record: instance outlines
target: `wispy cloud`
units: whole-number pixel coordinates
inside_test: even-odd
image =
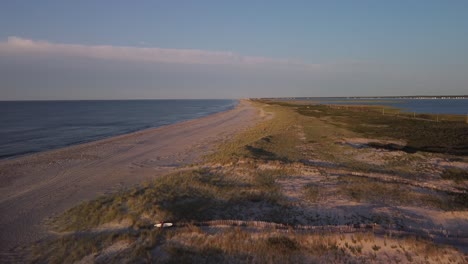
[[[319,64],[308,64],[297,60],[272,58],[255,56],[246,56],[232,52],[220,51],[212,51],[192,49],[170,49],[154,47],[137,47],[102,45],[92,45],[70,44],[55,43],[47,41],[40,41],[16,37],[8,37],[7,41],[0,42],[0,54],[21,55],[43,55],[70,56],[99,59],[141,62],[188,64],[221,65],[257,65],[268,66],[295,67],[310,69],[316,69],[322,66]]]

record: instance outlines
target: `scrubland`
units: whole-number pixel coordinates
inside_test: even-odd
[[[466,263],[468,248],[468,124],[449,120],[437,122],[389,112],[384,115],[374,107],[352,106],[297,105],[285,102],[253,101],[264,118],[262,122],[219,144],[218,151],[207,155],[202,162],[181,168],[175,173],[155,176],[154,180],[133,188],[85,202],[47,221],[52,236],[35,244],[31,250],[34,263],[88,262],[107,263],[113,262],[160,263],[422,263]],[[171,222],[175,225],[170,228],[153,228],[154,223]]]

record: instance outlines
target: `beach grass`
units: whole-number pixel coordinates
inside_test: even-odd
[[[467,210],[467,192],[460,192],[466,185],[466,171],[457,167],[437,166],[428,162],[429,158],[443,158],[461,163],[466,162],[466,124],[454,122],[436,122],[382,115],[376,109],[331,107],[319,105],[299,105],[282,102],[256,101],[256,105],[266,117],[263,121],[219,145],[218,151],[205,157],[203,162],[177,172],[162,176],[143,185],[85,202],[67,211],[52,221],[51,227],[57,232],[59,237],[37,245],[35,256],[37,260],[73,262],[94,254],[94,258],[101,256],[116,244],[126,244],[123,248],[109,255],[108,261],[124,258],[129,261],[172,263],[197,262],[249,262],[256,263],[289,262],[301,263],[326,262],[355,262],[448,261],[463,260],[460,253],[449,247],[437,250],[439,246],[421,238],[391,237],[364,233],[350,234],[315,234],[259,228],[254,230],[241,227],[199,227],[192,224],[199,221],[230,220],[261,221],[288,225],[341,224],[352,218],[353,223],[398,223],[404,227],[403,219],[408,216],[353,212],[342,220],[337,216],[329,216],[336,209],[329,201],[339,200],[343,209],[352,210],[356,204],[372,208],[395,208],[401,206],[457,212]],[[188,223],[183,227],[165,231],[152,228],[153,223],[161,222]],[[448,185],[447,191],[425,187],[424,182],[442,180]],[[370,140],[358,148],[345,143],[348,138],[365,138]],[[392,181],[376,178],[376,172],[391,177]],[[356,171],[361,173],[359,177],[353,175]],[[389,143],[391,139],[402,143]],[[383,155],[379,162],[378,155]]]
[[[270,206],[272,210],[283,206],[283,199],[275,180],[283,175],[284,171],[271,169],[255,170],[245,177],[239,177],[233,174],[205,169],[201,168],[189,171],[179,172],[160,177],[155,181],[130,190],[121,192],[83,203],[67,211],[61,216],[55,220],[53,224],[59,232],[65,231],[88,230],[110,222],[119,222],[126,221],[136,228],[160,221],[202,221],[220,219],[245,219],[251,216],[245,212],[258,205]],[[259,220],[269,221],[268,211],[263,215],[259,215]]]
[[[67,236],[58,241],[44,245],[39,245],[34,249],[40,252],[34,262],[62,263],[95,258],[101,262],[110,263],[118,262],[147,263],[243,263],[247,262],[256,263],[321,263],[325,262],[342,263],[371,263],[375,262],[396,263],[406,260],[418,262],[444,262],[463,263],[464,257],[458,253],[451,247],[436,245],[428,240],[414,237],[378,237],[371,233],[339,234],[305,234],[292,231],[286,233],[272,230],[267,232],[261,231],[253,233],[237,228],[227,228],[207,231],[197,227],[191,226],[182,229],[168,231],[154,230],[131,234],[109,235],[98,234],[78,236]],[[100,254],[100,249],[109,252],[114,248],[113,254]]]
[[[402,118],[393,114],[387,114],[383,115],[376,111],[376,106],[340,106],[339,108],[322,105],[311,105],[297,107],[297,112],[303,115],[324,119],[328,117],[331,118],[333,124],[363,135],[370,138],[394,138],[407,142],[404,150],[411,152],[422,151],[426,152],[443,153],[458,155],[468,155],[468,135],[465,134],[468,129],[468,124],[461,122],[448,121],[434,122],[421,119]],[[454,119],[457,117],[452,115]]]
[[[319,200],[320,196],[320,187],[318,184],[312,183],[308,183],[310,184],[305,185],[303,189],[304,195],[307,200],[311,202],[315,203]]]
[[[454,181],[457,183],[461,183],[468,180],[468,171],[460,168],[448,168],[442,173],[441,177],[445,179],[449,179]]]
[[[291,161],[298,158],[295,151],[295,146],[299,143],[296,135],[297,131],[295,126],[298,122],[298,117],[291,109],[279,107],[274,105],[267,105],[256,103],[263,113],[272,116],[268,119],[261,122],[255,126],[246,130],[227,142],[223,142],[215,153],[206,157],[206,161],[216,163],[220,163],[224,164],[234,162],[248,158],[264,160],[270,160]]]
[[[339,185],[339,193],[347,196],[353,200],[359,202],[365,202],[373,204],[382,204],[390,206],[400,205],[405,206],[430,207],[445,210],[463,210],[467,209],[466,198],[466,194],[458,194],[442,192],[430,192],[424,189],[396,183],[391,183],[379,182],[374,179],[359,177],[347,176],[338,177]]]

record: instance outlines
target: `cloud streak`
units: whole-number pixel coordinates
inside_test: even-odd
[[[246,56],[231,52],[219,51],[212,51],[192,49],[170,49],[154,47],[131,47],[127,46],[95,45],[67,44],[33,40],[17,37],[9,37],[6,41],[0,42],[0,54],[30,56],[34,55],[57,56],[66,56],[97,59],[136,62],[163,63],[186,64],[213,65],[229,65],[252,66],[269,66],[306,69],[317,69],[321,67],[319,64],[308,64],[300,61],[288,59],[282,59],[254,56]]]

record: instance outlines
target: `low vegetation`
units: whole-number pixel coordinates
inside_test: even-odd
[[[242,159],[250,158],[256,160],[275,160],[287,162],[296,160],[300,157],[295,148],[299,143],[297,136],[299,119],[300,117],[294,114],[293,110],[279,107],[274,105],[265,105],[256,103],[264,112],[271,113],[271,118],[270,118],[230,140],[220,145],[218,151],[207,157],[207,161],[224,164],[238,161]]]
[[[282,175],[282,170],[259,170],[249,177],[239,177],[205,169],[201,169],[176,173],[159,177],[158,180],[141,187],[107,196],[91,201],[83,203],[65,212],[62,216],[55,220],[54,224],[59,231],[65,231],[88,230],[110,222],[130,222],[135,228],[150,226],[156,222],[165,221],[201,221],[221,219],[248,219],[252,216],[245,212],[259,206],[269,207],[273,210],[279,210],[283,205],[283,199],[275,180]],[[270,221],[268,210],[261,214],[257,215],[255,220],[261,220]]]
[[[320,194],[320,187],[318,186],[319,185],[314,183],[310,183],[304,186],[304,195],[307,200],[311,202],[316,202],[319,200]]]
[[[441,176],[443,179],[447,179],[455,181],[457,183],[461,183],[467,180],[468,180],[468,170],[459,168],[455,168],[453,167],[445,170],[444,171]]]
[[[414,187],[396,183],[391,183],[379,182],[373,179],[349,176],[344,176],[339,178],[339,187],[340,193],[347,196],[353,200],[359,202],[364,202],[376,204],[381,204],[391,206],[399,205],[410,206],[430,207],[439,208],[445,210],[457,210],[466,208],[466,194],[457,194],[437,192],[434,191],[430,192],[422,188]]]
[[[393,109],[386,109],[384,115],[373,107],[332,107],[320,105],[300,105],[283,102],[257,101],[253,103],[265,114],[265,120],[228,141],[220,143],[218,151],[205,157],[204,162],[168,175],[158,176],[156,180],[135,188],[85,202],[69,210],[50,222],[50,228],[56,232],[56,236],[37,244],[33,249],[33,261],[40,263],[47,262],[52,263],[81,261],[103,263],[121,262],[186,263],[302,263],[329,262],[342,263],[465,262],[463,254],[451,247],[433,244],[426,237],[446,238],[449,231],[435,224],[430,214],[454,213],[450,220],[457,226],[466,226],[468,200],[466,167],[468,151],[467,124],[445,120],[440,122],[421,120],[421,116],[405,116]],[[264,221],[268,226],[214,226],[199,224],[220,220]],[[372,229],[341,234],[326,230],[326,225],[343,225],[358,226],[364,225]],[[179,227],[165,229],[153,228],[157,222],[175,222]],[[312,232],[299,226],[319,227],[326,231]],[[273,228],[272,224],[281,224],[289,228],[280,230]],[[466,232],[458,230],[457,236],[468,236]]]
[[[438,122],[429,121],[424,119],[408,118],[388,114],[384,115],[376,111],[375,107],[356,107],[336,108],[323,105],[315,105],[311,106],[301,106],[297,108],[297,112],[303,115],[319,118],[332,118],[327,122],[330,122],[370,138],[393,138],[405,141],[407,144],[401,148],[409,152],[421,151],[439,153],[444,153],[456,155],[468,155],[468,124],[461,122],[444,121]]]
[[[76,237],[66,236],[59,241],[41,245],[34,248],[42,255],[34,261],[53,263],[73,262],[79,260],[93,260],[99,263],[128,262],[135,263],[216,263],[329,263],[399,263],[403,261],[450,263],[464,263],[464,257],[451,248],[434,244],[426,240],[412,237],[404,238],[377,237],[370,233],[342,234],[325,234],[315,235],[292,232],[285,233],[276,231],[262,232],[250,232],[237,228],[212,229],[208,231],[193,226],[174,230],[155,230],[136,233],[107,236],[100,235],[100,240],[95,236]],[[52,248],[61,248],[61,250],[53,252]],[[126,245],[126,247],[118,247],[114,245]],[[103,250],[108,254],[97,253]]]

